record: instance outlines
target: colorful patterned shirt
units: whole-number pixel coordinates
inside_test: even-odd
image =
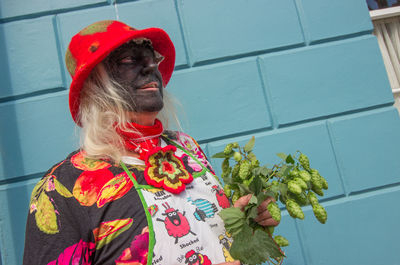
[[[168,144],[176,147],[177,151],[173,154],[162,153],[155,155],[151,165],[116,165],[108,161],[86,158],[83,151],[76,151],[50,169],[35,187],[32,193],[26,231],[24,265],[46,264],[101,265],[114,264],[118,265],[125,264],[138,265],[151,264],[214,264],[232,260],[228,252],[231,242],[230,237],[225,232],[222,222],[217,214],[222,208],[229,207],[229,202],[218,183],[210,164],[196,141],[186,134],[179,132],[168,132],[161,137]],[[153,177],[161,177],[169,183],[176,183],[178,179],[193,175],[194,181],[186,185],[186,189],[180,194],[174,194],[162,189],[149,186],[144,176],[145,171]]]

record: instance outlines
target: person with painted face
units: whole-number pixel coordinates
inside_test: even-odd
[[[229,255],[228,249],[232,241],[217,213],[228,205],[215,190],[221,190],[219,181],[205,155],[196,141],[185,133],[167,129],[168,117],[173,116],[170,97],[165,89],[174,70],[175,54],[174,46],[166,32],[157,28],[138,30],[118,21],[100,21],[86,27],[73,37],[66,53],[66,66],[72,78],[69,94],[69,105],[73,120],[81,127],[81,148],[51,168],[37,184],[32,193],[27,223],[24,258],[24,264],[78,264],[82,265],[97,264],[129,264],[133,265],[156,264],[240,264]],[[259,209],[257,220],[261,225],[277,225],[266,208],[269,201],[265,201]],[[245,196],[236,201],[235,206],[243,208],[251,197]]]

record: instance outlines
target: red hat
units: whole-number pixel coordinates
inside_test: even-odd
[[[159,65],[159,70],[163,79],[163,85],[166,86],[170,79],[174,68],[175,60],[175,48],[167,33],[163,30],[159,28],[151,28],[140,30],[131,27],[119,21],[106,20],[96,22],[88,26],[72,37],[71,41],[66,52],[65,60],[67,68],[72,78],[69,94],[69,105],[71,114],[74,121],[79,125],[77,118],[80,102],[80,93],[83,85],[93,68],[112,52],[116,48],[130,40],[138,38],[145,38],[150,40],[155,51],[156,51],[164,57],[163,61]]]

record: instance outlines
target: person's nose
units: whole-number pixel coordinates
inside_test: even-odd
[[[142,72],[143,75],[145,75],[149,74],[153,72],[157,69],[158,65],[154,63],[150,63],[143,67]]]

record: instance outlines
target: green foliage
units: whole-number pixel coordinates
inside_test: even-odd
[[[240,233],[234,238],[234,242],[231,247],[230,252],[233,258],[241,260],[244,264],[260,264],[272,258],[278,258],[283,256],[278,246],[274,241],[268,234],[267,232],[261,229],[256,229],[253,233],[253,229],[249,225],[244,225]]]
[[[245,223],[245,214],[238,208],[237,208],[232,207],[221,210],[219,214],[221,218],[224,222],[225,226],[227,232],[234,236],[240,233]]]
[[[304,214],[301,207],[311,204],[316,218],[320,223],[325,223],[327,219],[326,210],[319,204],[316,194],[323,196],[323,189],[328,189],[327,180],[321,176],[317,170],[311,168],[309,158],[304,154],[298,151],[294,154],[277,153],[282,162],[271,166],[266,165],[262,166],[253,151],[255,144],[255,138],[253,137],[242,147],[236,142],[227,144],[222,152],[215,154],[213,158],[223,158],[222,167],[222,177],[225,183],[224,190],[226,195],[233,203],[242,196],[249,194],[253,194],[248,204],[243,211],[232,207],[221,211],[220,215],[224,222],[227,232],[232,234],[233,240],[230,252],[233,257],[249,265],[275,261],[279,263],[284,256],[279,246],[283,247],[289,245],[289,241],[282,236],[273,237],[274,227],[263,227],[254,220],[258,214],[257,207],[269,197],[272,197],[285,205],[288,212],[293,218],[304,219]],[[270,202],[267,207],[273,219],[279,222],[281,218],[281,212],[276,202]]]

